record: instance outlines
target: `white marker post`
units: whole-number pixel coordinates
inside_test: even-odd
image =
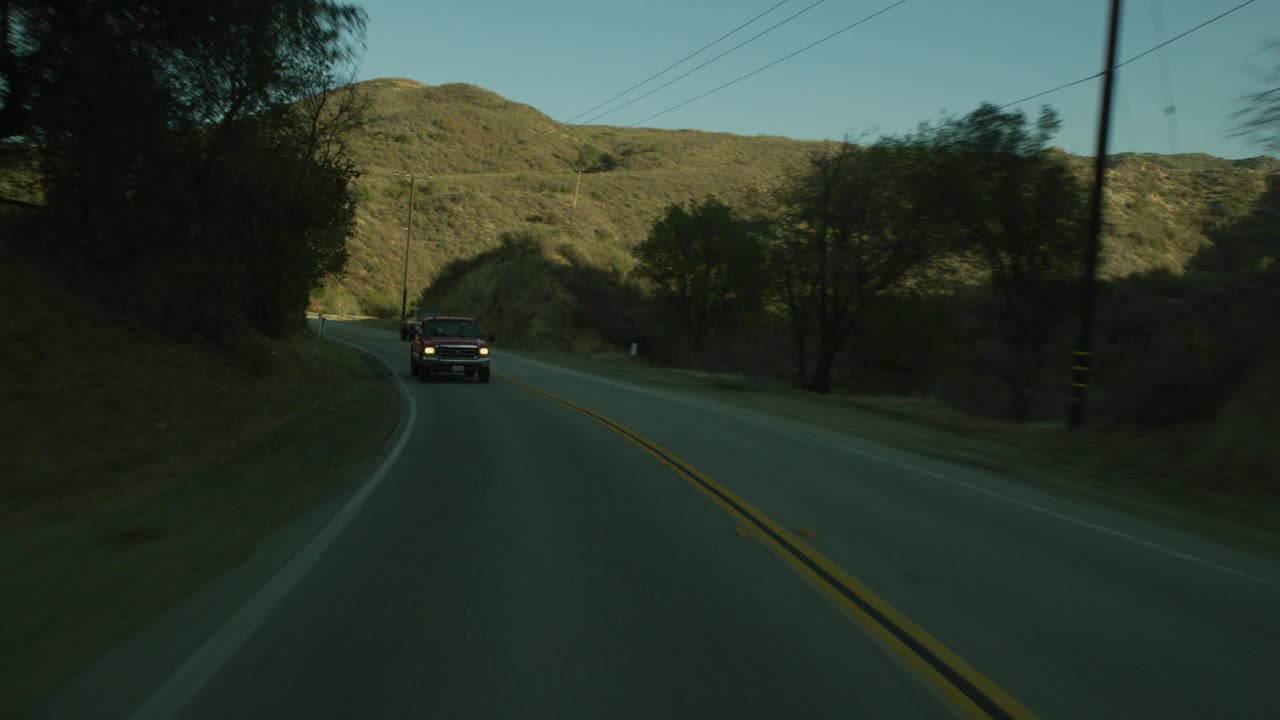
[[[319,327],[319,337],[323,339],[324,330],[325,318],[322,312],[318,313]]]

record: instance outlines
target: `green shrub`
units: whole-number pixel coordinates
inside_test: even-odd
[[[413,143],[414,141],[413,137],[406,133],[398,133],[393,136],[392,139],[396,143],[408,145]]]
[[[1203,443],[1192,449],[1187,463],[1191,483],[1274,497],[1280,494],[1280,483],[1274,470],[1280,463],[1280,445],[1275,442],[1280,421],[1280,345],[1271,340],[1270,346],[1245,373],[1237,390],[1214,419]]]
[[[374,291],[368,291],[359,297],[359,307],[362,314],[380,318],[393,318],[398,316],[400,311],[400,303],[385,293]]]
[[[517,230],[504,232],[499,237],[499,247],[495,251],[500,259],[508,259],[528,255],[541,254],[544,235],[535,231]]]
[[[320,311],[331,314],[346,315],[357,314],[360,310],[360,305],[353,293],[345,287],[337,285],[324,288],[317,294],[316,305]]]
[[[571,162],[572,166],[581,171],[587,173],[607,172],[619,168],[619,161],[617,157],[592,145],[588,144],[580,148],[576,159]]]
[[[562,241],[556,247],[556,252],[569,263],[579,265],[585,264],[585,258],[581,250],[571,242],[567,241]]]
[[[586,263],[579,248],[566,242],[558,246],[558,252],[572,263],[557,270],[559,283],[571,293],[575,301],[572,322],[576,327],[593,329],[606,343],[616,347],[627,347],[632,342],[640,341],[648,335],[644,330],[648,301],[636,286],[624,282],[617,273],[596,268]],[[649,344],[645,341],[646,351]]]
[[[409,182],[402,182],[385,189],[384,194],[389,198],[397,201],[406,199],[410,190]]]
[[[503,232],[499,237],[499,246],[469,257],[458,257],[450,261],[437,271],[430,285],[422,291],[419,304],[431,304],[434,300],[444,298],[472,271],[495,262],[530,256],[542,256],[542,237],[537,232],[525,230]]]
[[[1230,274],[1198,273],[1176,276],[1166,273],[1156,273],[1107,285],[1100,311],[1100,346],[1097,350],[1095,382],[1100,386],[1106,418],[1143,427],[1159,427],[1210,419],[1231,396],[1260,348],[1268,324],[1262,288],[1249,286]]]
[[[929,375],[939,370],[943,357],[955,362],[966,362],[958,348],[948,346],[943,329],[953,325],[958,318],[946,316],[946,300],[906,295],[881,297],[873,311],[868,311],[851,338],[846,361],[840,368],[844,387],[852,392],[872,395],[917,392],[927,389]]]

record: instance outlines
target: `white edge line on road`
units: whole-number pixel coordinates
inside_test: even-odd
[[[1191,562],[1280,590],[1280,584],[1215,562],[1166,547],[1150,541],[1047,508],[1037,504],[868,451],[836,443],[838,448],[937,479],[958,487],[995,498],[1086,528],[1180,559]],[[563,373],[592,380],[596,382],[716,412],[794,435],[807,436],[792,428],[729,410],[708,402],[696,402],[672,393],[651,390],[626,383],[622,383],[528,358],[520,359]],[[835,432],[817,426],[813,427],[826,432]]]
[[[327,524],[238,611],[146,698],[130,716],[134,720],[148,720],[174,717],[187,705],[213,676],[261,625],[279,601],[294,588],[338,537],[381,484],[406,445],[417,420],[417,404],[393,369],[391,376],[408,407],[408,418],[390,452],[373,474]],[[367,350],[341,340],[328,338],[332,341],[348,345],[371,355]]]

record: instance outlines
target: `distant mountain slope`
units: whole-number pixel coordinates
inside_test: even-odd
[[[467,84],[428,86],[404,78],[362,82],[373,98],[371,125],[347,142],[364,173],[358,231],[347,276],[329,296],[334,302],[371,292],[399,298],[404,259],[408,189],[394,174],[406,170],[435,177],[419,183],[409,265],[409,295],[414,296],[449,259],[471,256],[495,245],[501,231],[533,227],[547,231],[595,265],[626,270],[631,264],[626,248],[643,237],[650,222],[666,204],[709,193],[722,193],[732,203],[746,199],[733,189],[792,169],[822,143],[764,136],[751,137],[689,130],[625,129],[607,126],[563,127],[534,108]],[[1176,155],[1122,154],[1115,156],[1108,194],[1108,227],[1102,272],[1113,277],[1160,266],[1179,271],[1206,240],[1204,227],[1243,215],[1265,189],[1265,175],[1280,172],[1280,162],[1266,158],[1230,161],[1201,154]],[[601,170],[584,174],[574,210],[575,164]],[[1075,157],[1071,159],[1087,176],[1091,159]]]

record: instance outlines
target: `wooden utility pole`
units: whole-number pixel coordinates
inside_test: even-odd
[[[573,199],[573,204],[572,209],[576,211],[579,190],[581,181],[581,177],[582,171],[578,169],[577,174],[577,180],[575,185],[575,189]]]
[[[1103,191],[1106,172],[1112,97],[1114,87],[1121,0],[1111,0],[1106,55],[1103,73],[1103,85],[1093,183],[1090,200],[1090,210],[1084,272],[1081,284],[1079,332],[1072,360],[1071,397],[1068,416],[1068,430],[1074,430],[1083,426],[1091,372],[1093,325],[1095,311],[1096,279],[1102,218]]]
[[[401,320],[407,319],[407,277],[410,243],[412,232],[412,225],[417,175],[410,173],[396,173],[397,177],[410,179],[410,195],[408,209],[408,216],[402,286],[402,305]]]

